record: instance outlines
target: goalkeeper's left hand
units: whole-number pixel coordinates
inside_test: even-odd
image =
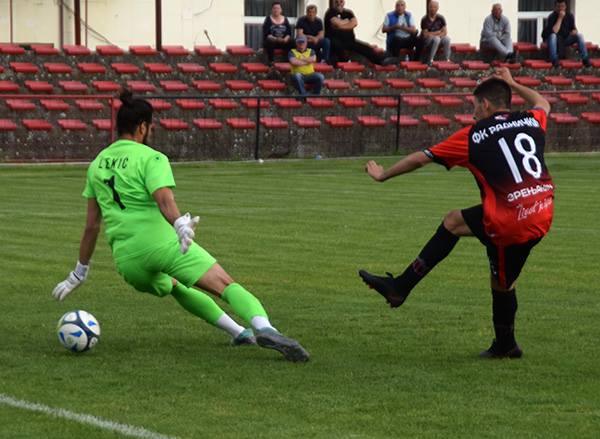
[[[175,221],[173,225],[175,230],[177,234],[180,245],[180,250],[182,254],[185,254],[188,250],[193,241],[195,234],[194,230],[199,221],[199,216],[191,217],[190,213],[187,213],[180,217]]]
[[[58,300],[61,301],[75,289],[80,286],[80,284],[86,280],[89,269],[89,265],[83,265],[78,261],[74,271],[71,271],[68,276],[65,280],[57,284],[52,293],[53,297]]]

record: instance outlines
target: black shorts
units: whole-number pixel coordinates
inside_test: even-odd
[[[486,248],[489,261],[491,274],[501,287],[508,289],[517,279],[533,247],[540,242],[541,238],[534,239],[521,244],[516,244],[508,246],[499,246],[493,243],[489,236],[485,233],[483,222],[483,209],[482,205],[477,205],[460,211],[465,222],[469,227],[473,233]]]

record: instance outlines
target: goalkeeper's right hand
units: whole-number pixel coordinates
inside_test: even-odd
[[[194,230],[199,221],[199,216],[191,217],[190,213],[186,213],[186,214],[180,217],[175,221],[173,225],[177,234],[180,245],[180,250],[182,254],[185,254],[188,250],[193,241],[195,234]]]
[[[52,293],[53,297],[58,300],[61,301],[75,289],[80,286],[80,284],[86,280],[89,269],[89,265],[83,265],[78,260],[75,270],[70,272],[67,278],[63,281],[57,284]]]

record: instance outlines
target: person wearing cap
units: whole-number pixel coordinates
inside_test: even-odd
[[[324,29],[323,22],[317,15],[317,6],[312,4],[306,7],[306,15],[298,19],[296,23],[296,29],[297,35],[306,35],[308,47],[316,51],[317,57],[320,62],[325,62],[329,61],[330,47],[330,40],[324,36]]]
[[[296,38],[296,48],[290,50],[288,57],[291,67],[291,72],[293,84],[302,97],[306,97],[307,93],[305,86],[307,84],[312,84],[312,94],[319,95],[324,82],[324,76],[320,73],[315,72],[314,64],[317,60],[316,55],[313,49],[308,48],[306,35],[298,35]]]

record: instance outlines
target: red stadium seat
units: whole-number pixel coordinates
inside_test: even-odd
[[[104,104],[96,100],[92,99],[77,99],[76,101],[75,99],[75,104],[80,110],[87,111],[99,111],[103,109],[104,109]]]
[[[600,124],[600,112],[583,112],[582,114],[581,112],[581,117],[585,120],[590,123],[596,124]]]
[[[539,51],[539,49],[536,44],[535,44],[528,42],[515,42],[513,46],[516,51],[520,53],[535,53]]]
[[[582,62],[577,60],[560,60],[559,63],[561,68],[569,70],[577,70],[582,68],[583,66]]]
[[[402,102],[406,104],[411,107],[423,107],[430,106],[431,104],[431,100],[423,96],[406,96],[402,98]]]
[[[510,70],[518,70],[522,67],[521,63],[517,62],[509,63],[496,60],[495,60],[491,62],[491,66],[494,67],[505,67],[509,69]]]
[[[360,108],[366,106],[367,102],[363,99],[355,97],[341,97],[337,100],[343,107],[350,108]]]
[[[177,65],[179,69],[182,73],[189,74],[198,74],[202,73],[206,70],[205,67],[195,63],[178,63]]]
[[[4,71],[4,67],[0,66],[0,73],[3,73]]]
[[[421,87],[430,89],[433,88],[445,88],[447,85],[445,81],[439,79],[433,78],[420,78],[415,81],[421,86]]]
[[[279,117],[261,117],[260,120],[261,125],[268,129],[283,129],[288,128],[288,122]]]
[[[529,59],[524,61],[524,66],[531,69],[536,70],[541,70],[550,69],[553,65],[549,62],[544,60],[534,59]]]
[[[452,52],[457,53],[465,53],[463,54],[475,53],[477,52],[477,48],[467,43],[454,43],[456,44],[451,44],[451,48]]]
[[[39,72],[39,68],[35,65],[31,63],[25,62],[10,62],[9,64],[15,73],[30,74],[35,74]]]
[[[220,56],[222,55],[222,51],[214,46],[208,45],[196,45],[194,48],[195,53],[200,56]]]
[[[256,98],[242,98],[241,101],[242,105],[247,108],[257,108],[258,104],[258,99]],[[270,102],[266,99],[261,99],[260,102],[260,108],[269,108],[270,106]]]
[[[68,65],[63,63],[43,63],[44,67],[48,73],[59,74],[69,74],[72,72],[72,68]]]
[[[449,81],[455,86],[453,87],[464,88],[475,88],[477,85],[477,81],[473,79],[465,77],[451,77],[453,78],[449,78]]]
[[[209,118],[198,118],[193,120],[194,125],[203,130],[210,130],[221,129],[223,125],[223,124],[215,119]]]
[[[167,74],[172,73],[172,68],[170,65],[162,63],[144,63],[144,68],[149,72],[155,74]]]
[[[578,82],[584,85],[590,85],[594,86],[596,85],[600,85],[600,77],[595,76],[591,75],[577,75],[575,78],[577,82]]]
[[[598,102],[600,103],[600,93],[592,93],[592,98]]]
[[[182,91],[187,91],[188,89],[188,85],[178,80],[162,80],[160,81],[159,82],[160,86],[166,91],[175,91],[173,92]]]
[[[33,93],[52,93],[53,91],[53,86],[49,83],[45,81],[40,81],[26,80],[24,83],[26,87],[27,88]]]
[[[473,114],[455,114],[454,117],[455,121],[464,126],[467,126],[475,124],[475,120]]]
[[[590,61],[591,65],[595,68],[600,68],[600,58],[593,58],[595,59],[590,59]]]
[[[215,109],[226,110],[234,109],[239,107],[238,103],[234,100],[232,99],[227,99],[216,98],[212,99],[209,99],[209,104],[215,108]]]
[[[520,96],[515,94],[513,94],[511,98],[511,105],[516,106],[520,106],[524,105],[526,101]]]
[[[186,110],[200,110],[205,108],[205,105],[203,101],[198,99],[176,99],[176,103],[181,109]]]
[[[100,45],[96,46],[96,52],[103,56],[120,56],[124,55],[124,51],[120,48],[118,46],[112,45]]]
[[[258,84],[261,89],[266,91],[275,90],[284,90],[286,86],[287,85],[283,82],[278,80],[257,80]]]
[[[19,90],[19,86],[18,84],[11,81],[5,80],[0,80],[0,92],[4,93],[17,92],[17,94]]]
[[[385,80],[386,84],[390,87],[396,89],[409,89],[414,87],[414,82],[411,81],[406,79],[394,78],[390,78]]]
[[[62,129],[66,131],[84,131],[88,129],[87,125],[82,121],[78,119],[59,119],[57,122]]]
[[[247,63],[245,62],[241,64],[241,65],[244,70],[249,73],[266,73],[269,71],[269,67],[266,65],[262,63],[252,62],[254,63]]]
[[[560,100],[554,95],[549,93],[541,92],[542,96],[551,104],[553,105],[554,104]]]
[[[221,84],[218,83],[214,81],[208,80],[195,80],[191,82],[193,83],[193,84],[198,90],[203,91],[217,91],[221,89]]]
[[[335,102],[332,99],[320,97],[308,97],[307,100],[308,105],[314,108],[330,108],[335,106]]]
[[[576,124],[579,122],[579,118],[568,113],[551,113],[549,117],[554,123],[559,124],[568,124],[566,125]]]
[[[350,84],[348,82],[341,80],[327,79],[329,80],[325,80],[325,85],[328,89],[335,90],[339,90],[348,89],[350,88]]]
[[[385,65],[386,66],[375,64],[371,66],[375,71],[376,72],[395,72],[398,70],[398,66],[393,64]]]
[[[100,64],[96,63],[77,63],[77,65],[79,69],[82,73],[89,74],[102,74],[106,73],[106,71],[105,67]]]
[[[522,85],[529,87],[536,87],[540,85],[541,85],[541,80],[538,79],[530,76],[515,76],[514,79],[516,82]]]
[[[63,100],[61,99],[42,99],[41,98],[40,103],[46,110],[51,111],[67,111],[70,107],[70,105]]]
[[[345,128],[352,127],[355,123],[350,119],[344,116],[338,116],[340,115],[336,116],[326,116],[325,118],[325,122],[330,126],[333,128]]]
[[[156,87],[151,83],[149,81],[137,80],[129,80],[128,82],[127,80],[127,85],[130,90],[134,92],[152,92],[156,91]]]
[[[165,129],[169,131],[176,131],[187,130],[189,127],[188,123],[182,120],[173,118],[164,118],[160,120],[160,125]]]
[[[276,98],[272,101],[277,107],[284,108],[301,108],[302,106],[302,102],[297,99],[291,98]]]
[[[172,108],[172,104],[164,100],[160,99],[148,99],[148,101],[152,107],[155,111],[164,111],[168,110]]]
[[[460,106],[464,104],[464,102],[460,97],[456,96],[446,96],[443,95],[439,96],[434,96],[433,99],[436,103],[443,107],[451,107]]]
[[[322,74],[333,72],[334,70],[333,66],[323,63],[315,63],[314,66],[315,71],[319,73],[324,73]]]
[[[91,52],[87,47],[79,45],[70,45],[66,44],[64,45],[63,46],[63,50],[65,54],[72,56],[87,56],[91,55]]]
[[[588,97],[583,95],[579,93],[561,93],[559,96],[561,100],[565,102],[570,105],[584,105],[588,103]]]
[[[155,49],[148,45],[132,45],[134,46],[129,46],[129,50],[131,54],[138,56],[153,56],[158,54],[159,53]]]
[[[318,128],[321,126],[321,122],[313,117],[305,116],[294,116],[292,119],[294,123],[300,127],[301,128]]]
[[[226,85],[230,90],[235,91],[249,91],[253,89],[254,85],[248,81],[244,80],[229,80],[225,81]]]
[[[281,73],[289,73],[291,70],[291,65],[287,62],[276,62],[272,65],[276,68],[275,69]]]
[[[230,55],[235,56],[250,56],[255,54],[253,53],[255,53],[253,49],[247,46],[241,45],[228,45],[230,46],[226,46],[226,50]]]
[[[447,118],[441,115],[435,114],[426,114],[428,115],[424,115],[420,118],[430,126],[449,126],[451,122],[450,119]]]
[[[382,127],[386,125],[386,121],[382,118],[378,116],[358,116],[358,121],[362,126],[367,127]]]
[[[14,111],[32,111],[36,109],[36,105],[32,102],[28,100],[20,99],[7,99],[6,104],[8,108]]]
[[[52,127],[51,123],[43,119],[23,119],[22,122],[27,129],[31,131],[52,131]]]
[[[236,66],[230,63],[224,63],[218,62],[220,63],[210,63],[209,65],[210,69],[216,73],[223,74],[229,74],[236,73],[238,69],[237,68]]]
[[[428,66],[418,61],[402,61],[404,62],[400,62],[400,67],[408,71],[424,71],[428,69]]]
[[[379,89],[383,88],[383,83],[380,81],[372,79],[356,79],[353,84],[357,85],[360,89]]]
[[[21,55],[25,53],[25,49],[17,44],[9,43],[0,43],[0,52],[1,54],[12,55]]]
[[[559,86],[572,86],[572,80],[563,76],[564,75],[558,75],[554,76],[546,76],[544,79],[546,82],[552,85]]]
[[[254,129],[256,125],[255,122],[254,122],[247,118],[228,118],[226,121],[229,126],[234,129]]]
[[[349,61],[351,62],[338,62],[337,65],[338,68],[345,72],[362,72],[365,70],[365,66],[358,62]]]
[[[97,129],[97,130],[104,131],[110,131],[111,129],[111,120],[109,119],[94,119],[93,118],[92,123]]]
[[[462,66],[464,69],[473,70],[487,70],[490,68],[490,64],[478,60],[474,61],[472,61],[466,60],[462,62]]]
[[[435,61],[431,64],[438,70],[443,71],[455,71],[461,69],[460,65],[453,62],[443,61]]]
[[[170,45],[164,46],[163,44],[162,49],[162,50],[166,55],[171,56],[187,56],[191,53],[181,45]]]
[[[58,81],[59,86],[65,91],[63,92],[82,93],[87,93],[88,88],[87,85],[79,81],[70,81],[60,80],[62,81]]]
[[[112,63],[111,66],[116,73],[121,74],[136,74],[140,71],[139,67],[129,63]]]
[[[12,120],[8,119],[0,119],[0,131],[15,131],[17,128],[17,126]]]
[[[92,85],[97,91],[104,92],[115,92],[120,90],[121,88],[122,87],[118,84],[112,81],[92,81]]]
[[[401,126],[407,127],[418,126],[420,122],[419,121],[419,120],[411,116],[405,115],[401,115],[399,120],[397,116],[392,116],[391,115],[390,120],[392,124],[398,124]]]
[[[372,100],[371,101],[375,106],[380,107],[386,107],[393,108],[397,107],[398,103],[398,99],[394,97],[374,97],[370,99]]]

